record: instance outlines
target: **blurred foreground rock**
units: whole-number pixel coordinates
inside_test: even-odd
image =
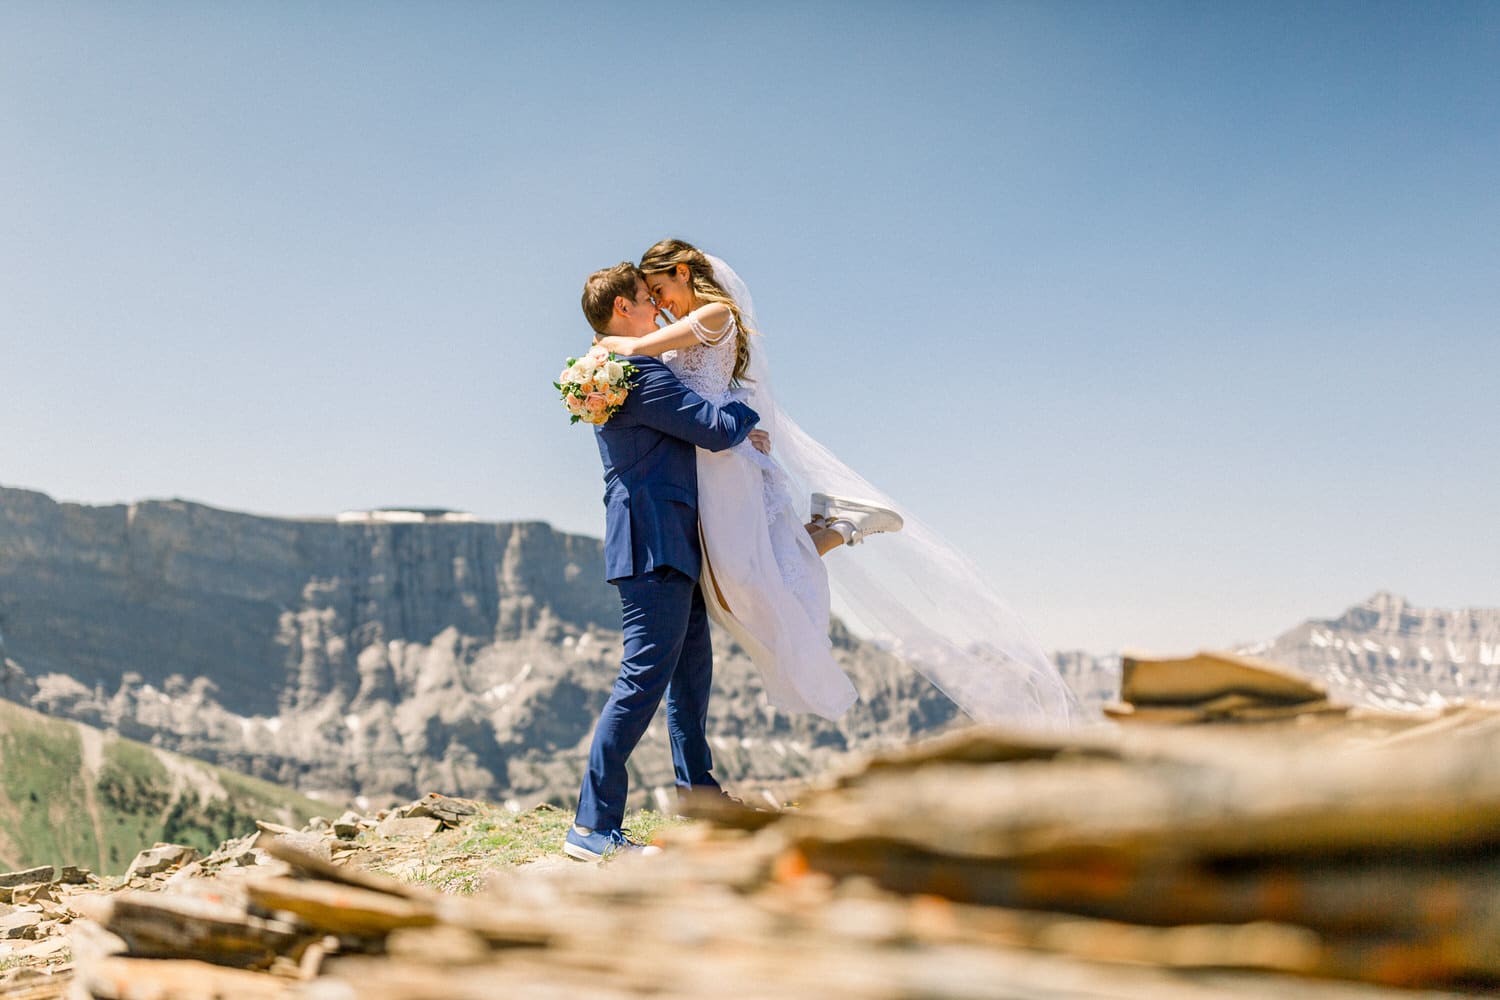
[[[437,796],[377,816],[346,815],[296,832],[271,826],[202,858],[115,886],[42,884],[58,895],[60,915],[16,925],[71,922],[72,965],[53,961],[51,977],[20,968],[4,995],[109,1000],[207,1000],[220,997],[380,1000],[532,998],[1026,998],[1197,1000],[1213,997],[1340,1000],[1463,995],[1500,985],[1500,711],[1478,705],[1414,715],[1348,710],[1282,676],[1274,665],[1214,654],[1184,661],[1129,661],[1119,715],[1132,723],[1053,735],[973,729],[867,761],[802,796],[797,808],[769,814],[712,798],[695,804],[710,820],[669,830],[662,855],[583,866],[558,857],[494,872],[475,896],[450,895],[376,871],[415,873],[472,861],[434,829],[467,828],[482,807]]]
[[[276,857],[277,851],[294,851],[305,876],[308,865],[323,864],[319,872],[358,882],[360,870],[336,868],[328,858],[383,857],[390,842],[374,832],[385,823],[419,822],[429,836],[479,812],[475,802],[435,795],[367,817],[348,813],[337,825],[315,819],[301,831],[262,821],[257,832],[226,842],[205,858],[188,846],[160,843],[140,852],[122,878],[103,878],[69,865],[0,873],[0,995],[7,998],[118,997],[146,998],[278,996],[285,986],[286,956],[308,953],[308,924],[295,918],[296,907],[275,893],[294,868]],[[367,915],[341,896],[328,904],[362,934],[406,924]],[[89,956],[87,976],[75,976],[74,955]],[[422,846],[403,836],[398,849],[420,851]],[[369,834],[364,844],[343,842],[362,834]],[[271,977],[249,970],[276,970]]]

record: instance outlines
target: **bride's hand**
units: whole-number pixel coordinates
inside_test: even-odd
[[[614,336],[605,336],[598,339],[597,344],[614,354],[627,355],[633,353],[637,342],[637,338]]]
[[[763,430],[755,429],[749,432],[748,439],[754,448],[764,454],[769,456],[771,453],[771,441],[769,433]]]

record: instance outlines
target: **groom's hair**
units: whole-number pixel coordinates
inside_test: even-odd
[[[634,303],[637,292],[637,283],[644,277],[636,265],[627,261],[606,269],[599,270],[590,275],[585,283],[581,301],[583,313],[592,329],[600,336],[608,335],[607,327],[612,317],[616,298],[622,296]]]

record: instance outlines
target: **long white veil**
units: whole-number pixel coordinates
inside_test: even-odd
[[[849,553],[836,552],[826,561],[835,610],[855,632],[875,642],[926,677],[975,721],[1054,728],[1081,721],[1078,699],[1016,613],[990,586],[972,559],[854,471],[809,435],[777,406],[771,387],[765,337],[760,333],[748,287],[723,260],[708,254],[717,281],[735,300],[747,324],[756,331],[745,385],[747,401],[761,416],[761,426],[772,435],[772,455],[788,473],[801,516],[808,517],[811,491],[874,501],[900,512],[906,523],[900,533],[876,535]]]

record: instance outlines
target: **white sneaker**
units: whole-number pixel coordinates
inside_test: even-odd
[[[895,511],[870,501],[847,498],[814,492],[811,499],[811,511],[814,522],[821,521],[824,526],[838,531],[845,536],[846,544],[858,544],[867,535],[900,531],[904,524],[902,517]]]

